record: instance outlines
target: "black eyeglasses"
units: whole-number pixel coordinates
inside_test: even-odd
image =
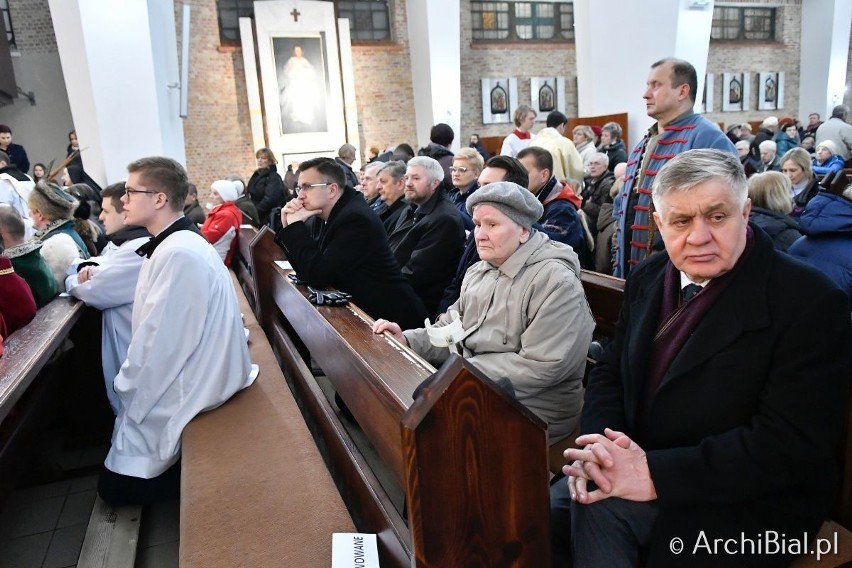
[[[161,192],[150,190],[144,190],[126,189],[125,192],[127,195],[129,200],[133,194],[154,194],[161,193]]]

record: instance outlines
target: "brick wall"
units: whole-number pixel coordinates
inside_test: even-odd
[[[352,49],[359,136],[363,158],[370,146],[377,146],[380,150],[406,142],[417,148],[412,79],[410,68],[410,50],[407,27],[406,0],[392,0],[391,4],[392,16],[392,42],[378,45],[362,44],[353,45]]]
[[[239,173],[246,182],[256,167],[252,140],[242,50],[220,46],[216,0],[183,0],[191,5],[191,27],[189,103],[188,116],[184,121],[184,130],[186,153],[186,166],[190,181],[198,186],[201,200],[208,194],[211,183],[232,173]],[[175,11],[179,54],[181,50],[182,4],[175,2]]]
[[[17,48],[21,53],[34,54],[54,53],[58,51],[53,25],[47,0],[12,0],[9,4],[10,15],[16,42]]]
[[[704,115],[711,121],[729,124],[760,120],[768,116],[794,116],[798,113],[799,99],[799,64],[801,17],[801,0],[788,0],[784,2],[762,2],[777,7],[776,32],[777,43],[737,43],[711,42],[708,60],[707,72],[715,75],[713,111]],[[723,82],[722,74],[726,72],[749,72],[751,90],[749,104],[751,110],[742,112],[722,112]],[[758,85],[757,76],[758,72],[785,72],[783,108],[776,111],[757,110]],[[726,0],[726,4],[747,3],[745,2],[730,2]],[[799,118],[807,122],[807,116]]]

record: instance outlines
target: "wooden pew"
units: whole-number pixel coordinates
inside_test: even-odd
[[[262,319],[285,374],[359,530],[378,533],[381,560],[385,566],[549,565],[547,442],[543,423],[513,399],[506,396],[462,359],[445,363],[428,393],[412,402],[415,387],[434,371],[427,363],[393,340],[371,333],[371,319],[355,306],[337,307],[315,306],[308,302],[305,288],[293,285],[282,270],[271,262],[282,255],[270,246],[271,234],[264,231],[252,244],[252,260]],[[405,490],[409,527],[344,428],[313,376],[305,370],[309,355],[319,364],[358,422],[396,483]],[[271,282],[271,289],[259,282]]]
[[[46,400],[56,398],[55,379],[58,374],[55,369],[46,368],[82,314],[85,307],[83,303],[71,298],[56,298],[38,311],[30,323],[9,336],[4,342],[4,353],[0,360],[0,504],[4,502],[8,494],[15,486],[23,469],[22,462],[32,449],[29,445],[30,440],[51,416]],[[9,415],[14,407],[16,413]]]
[[[630,149],[627,141],[629,141],[628,120],[628,113],[618,113],[616,114],[595,116],[593,117],[585,117],[569,118],[567,126],[565,130],[566,135],[570,138],[574,128],[579,125],[596,126],[601,127],[609,122],[616,122],[622,127],[622,139],[625,143],[626,150],[629,155]]]
[[[231,267],[233,271],[236,275],[240,286],[253,312],[256,304],[256,293],[252,273],[252,268],[250,262],[250,245],[252,240],[257,236],[258,230],[251,225],[241,225],[237,237],[237,247],[232,258]]]
[[[180,565],[184,568],[216,566],[329,566],[331,562],[331,533],[355,531],[353,523],[281,373],[270,346],[235,280],[245,324],[250,333],[249,345],[252,361],[260,366],[260,374],[255,383],[218,408],[198,416],[187,427],[183,435],[180,526]]]

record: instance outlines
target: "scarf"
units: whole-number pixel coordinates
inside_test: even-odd
[[[525,140],[527,139],[531,139],[531,133],[529,132],[523,132],[517,129],[516,129],[512,132],[520,139]]]

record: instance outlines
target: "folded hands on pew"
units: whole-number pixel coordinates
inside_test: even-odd
[[[648,465],[645,451],[625,434],[606,428],[605,435],[593,434],[582,435],[576,439],[578,448],[569,448],[563,454],[570,463],[562,468],[567,477],[572,500],[586,505],[611,497],[617,497],[634,501],[650,501],[656,499],[656,493]],[[590,492],[587,488],[589,480],[598,487]]]

